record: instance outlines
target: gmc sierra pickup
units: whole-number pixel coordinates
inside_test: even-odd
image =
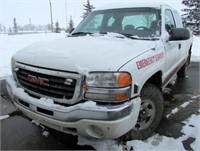
[[[78,135],[95,138],[109,138],[114,139],[118,138],[131,139],[145,139],[154,132],[162,117],[164,108],[162,92],[176,73],[178,77],[185,77],[187,67],[190,61],[192,42],[192,37],[188,29],[183,28],[181,19],[177,11],[165,4],[131,3],[129,4],[112,5],[92,11],[67,38],[50,41],[36,43],[17,52],[12,58],[11,63],[13,76],[7,78],[7,89],[15,105],[21,110],[30,118],[35,120],[39,123],[63,132]]]

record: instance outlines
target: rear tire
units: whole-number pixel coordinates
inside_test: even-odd
[[[187,70],[187,66],[188,68],[187,61],[180,69],[177,73],[177,77],[180,78],[185,78],[186,76]]]
[[[137,139],[142,140],[150,136],[155,130],[160,122],[162,118],[164,107],[164,101],[161,91],[155,86],[151,84],[146,84],[143,88],[141,92],[141,106],[139,115],[138,120],[134,128],[126,134],[124,135],[122,139],[125,140]]]
[[[185,78],[186,76],[187,70],[190,63],[191,57],[191,51],[189,51],[189,53],[186,63],[181,67],[177,73],[177,77],[180,78]]]

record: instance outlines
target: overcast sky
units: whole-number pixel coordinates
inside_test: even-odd
[[[49,0],[0,0],[0,23],[4,25],[8,28],[8,27],[13,26],[13,18],[15,17],[18,25],[23,25],[31,23],[37,25],[44,25],[50,23],[50,13]],[[87,4],[86,3],[87,0],[51,0],[53,12],[53,19],[54,25],[56,21],[58,21],[61,27],[65,27],[66,23],[66,19],[68,22],[71,15],[76,26],[82,19],[81,17],[83,13],[83,4]],[[181,5],[182,0],[90,0],[90,3],[97,7],[111,3],[118,3],[140,1],[148,1],[153,2],[158,1],[162,1],[168,4],[177,9],[181,14],[181,10],[183,7],[182,3]],[[67,14],[66,12],[65,10],[67,10]]]

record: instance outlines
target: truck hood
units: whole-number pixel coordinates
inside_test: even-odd
[[[117,71],[122,66],[132,59],[138,56],[148,50],[155,47],[155,41],[136,40],[125,38],[117,38],[113,36],[109,35],[99,36],[90,36],[89,35],[82,37],[69,37],[50,41],[40,42],[31,45],[19,51],[12,57],[18,62],[35,66],[53,69],[60,70],[75,72],[82,74],[86,74],[83,72],[96,71]]]

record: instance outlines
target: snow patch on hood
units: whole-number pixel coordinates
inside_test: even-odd
[[[146,51],[151,49],[155,47],[155,41],[135,40],[127,38],[126,39],[123,35],[111,33],[103,36],[89,36],[89,35],[82,37],[70,37],[57,40],[36,43],[30,46],[25,48],[14,55],[14,59],[20,62],[32,65],[55,69],[75,72],[87,74],[90,71],[116,71],[123,65],[132,59]]]

